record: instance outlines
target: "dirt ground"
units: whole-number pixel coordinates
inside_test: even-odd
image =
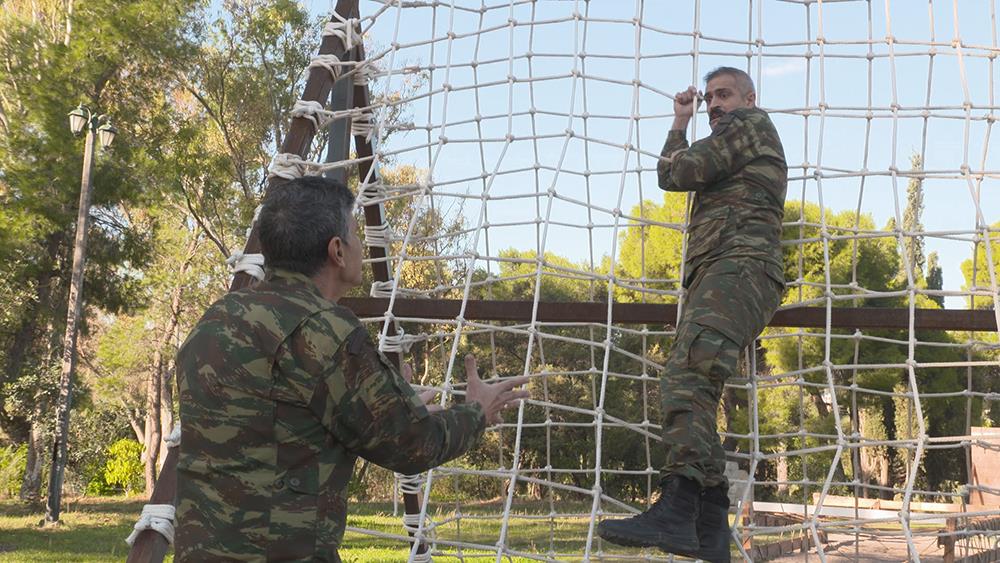
[[[903,536],[861,536],[857,542],[854,534],[828,533],[828,543],[823,546],[827,563],[862,562],[884,563],[907,561],[911,559],[908,554],[907,543]],[[943,549],[937,546],[937,538],[919,536],[913,539],[921,562],[930,563],[939,563],[943,561]],[[819,562],[820,558],[814,549],[807,554],[799,553],[778,558],[772,561],[787,563],[806,561]]]

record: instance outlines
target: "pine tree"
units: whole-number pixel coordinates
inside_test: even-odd
[[[932,290],[941,290],[943,287],[943,271],[939,263],[938,252],[932,252],[928,255],[927,262],[927,289]],[[934,295],[929,297],[941,307],[944,308],[944,296],[938,295]]]
[[[925,264],[924,247],[924,242],[922,234],[923,228],[921,217],[924,208],[923,197],[923,178],[919,174],[910,178],[907,189],[907,203],[904,212],[902,226],[904,233],[910,233],[904,240],[904,253],[913,273],[915,282],[923,278],[923,269]],[[911,172],[918,173],[922,171],[922,159],[920,155],[915,154],[911,156]]]

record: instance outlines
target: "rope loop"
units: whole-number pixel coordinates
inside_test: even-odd
[[[264,269],[265,261],[263,254],[255,253],[246,254],[241,251],[236,251],[225,261],[232,269],[234,273],[244,272],[261,282],[265,277],[265,273]]]
[[[140,517],[134,526],[133,530],[125,540],[127,544],[131,546],[142,531],[149,530],[153,530],[164,536],[171,545],[174,543],[174,538],[175,532],[174,528],[175,512],[175,507],[170,504],[146,504],[143,508]]]

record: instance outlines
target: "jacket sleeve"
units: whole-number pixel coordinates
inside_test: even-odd
[[[672,182],[671,177],[674,159],[683,154],[689,147],[684,130],[670,130],[668,135],[657,164],[657,168],[658,186],[662,189],[668,191],[686,191]]]
[[[405,474],[418,473],[440,465],[463,454],[479,440],[485,428],[485,417],[478,403],[462,404],[431,414],[411,387],[376,349],[364,328],[358,327],[348,336],[337,355],[339,365],[332,366],[310,400],[310,409],[319,417],[326,428],[350,451],[382,467]]]
[[[757,121],[742,110],[736,110],[728,113],[720,119],[711,135],[692,144],[687,150],[679,152],[675,149],[671,153],[672,158],[666,166],[665,175],[661,172],[659,185],[663,189],[673,191],[702,191],[714,184],[731,176],[736,173],[753,160],[761,156],[762,143],[761,132],[757,130]],[[664,152],[671,146],[671,138],[668,134],[668,140]],[[684,132],[670,131],[672,135]]]

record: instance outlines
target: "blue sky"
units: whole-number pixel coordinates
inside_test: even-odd
[[[805,5],[788,1],[682,0],[652,2],[541,0],[535,3],[489,3],[481,18],[477,1],[457,0],[432,8],[385,9],[369,33],[376,50],[397,43],[401,46],[382,63],[395,72],[381,84],[393,90],[407,81],[404,67],[437,65],[417,94],[434,93],[411,103],[411,121],[431,129],[394,134],[382,147],[400,162],[431,170],[438,206],[455,210],[460,202],[471,226],[478,224],[481,201],[449,196],[479,195],[489,186],[488,220],[492,226],[549,215],[551,224],[543,249],[579,261],[596,260],[612,251],[613,214],[588,208],[583,203],[628,211],[642,198],[660,201],[653,166],[671,120],[672,101],[663,94],[680,90],[717,65],[746,68],[757,81],[760,105],[769,110],[782,136],[792,179],[787,197],[819,201],[836,211],[860,209],[882,226],[905,205],[907,179],[886,176],[892,165],[906,171],[911,154],[924,152],[926,170],[954,177],[966,158],[971,169],[1000,170],[996,140],[988,144],[985,106],[995,106],[1000,69],[982,54],[997,50],[995,2],[853,1]],[[974,193],[965,178],[927,178],[923,222],[926,231],[968,231],[976,227]],[[972,255],[970,242],[927,236],[926,250],[940,252],[947,289],[960,289],[963,282],[959,264]],[[489,227],[490,255],[509,247],[532,249],[542,245],[536,225]],[[995,175],[980,184],[980,207],[988,224],[1000,220],[1000,182]],[[500,199],[550,190],[562,197],[548,210],[548,198]],[[931,40],[940,41],[929,78],[928,46],[906,44]],[[859,172],[866,158],[871,176],[832,178],[843,171]],[[305,4],[318,15],[331,9],[330,1],[310,1]],[[697,57],[693,56],[696,5],[700,7]],[[703,112],[695,123],[698,138],[709,131]],[[362,14],[373,14],[382,4],[361,0]],[[866,110],[874,107],[867,149],[865,145]],[[832,43],[808,47],[797,43],[822,36]],[[961,58],[951,43],[957,29],[964,45]],[[873,40],[870,91],[868,52],[869,25]],[[927,102],[929,82],[931,115],[925,122],[920,112]],[[967,98],[973,105],[970,122],[961,107]],[[895,102],[902,108],[894,121],[888,108]],[[949,298],[948,307],[964,307],[962,298]],[[586,20],[570,20],[575,9],[586,14]],[[824,120],[818,115],[821,100],[829,108]],[[748,39],[765,41],[761,47],[746,47]],[[592,235],[576,226],[595,223]],[[479,237],[479,252],[486,251],[486,236]],[[888,34],[897,40],[891,47],[883,40]],[[646,25],[637,34],[634,17]],[[448,93],[440,89],[446,81],[454,88]],[[481,132],[472,119],[481,114]],[[825,179],[813,177],[820,165]],[[632,80],[642,82],[637,95]],[[812,107],[810,118],[800,113]]]

